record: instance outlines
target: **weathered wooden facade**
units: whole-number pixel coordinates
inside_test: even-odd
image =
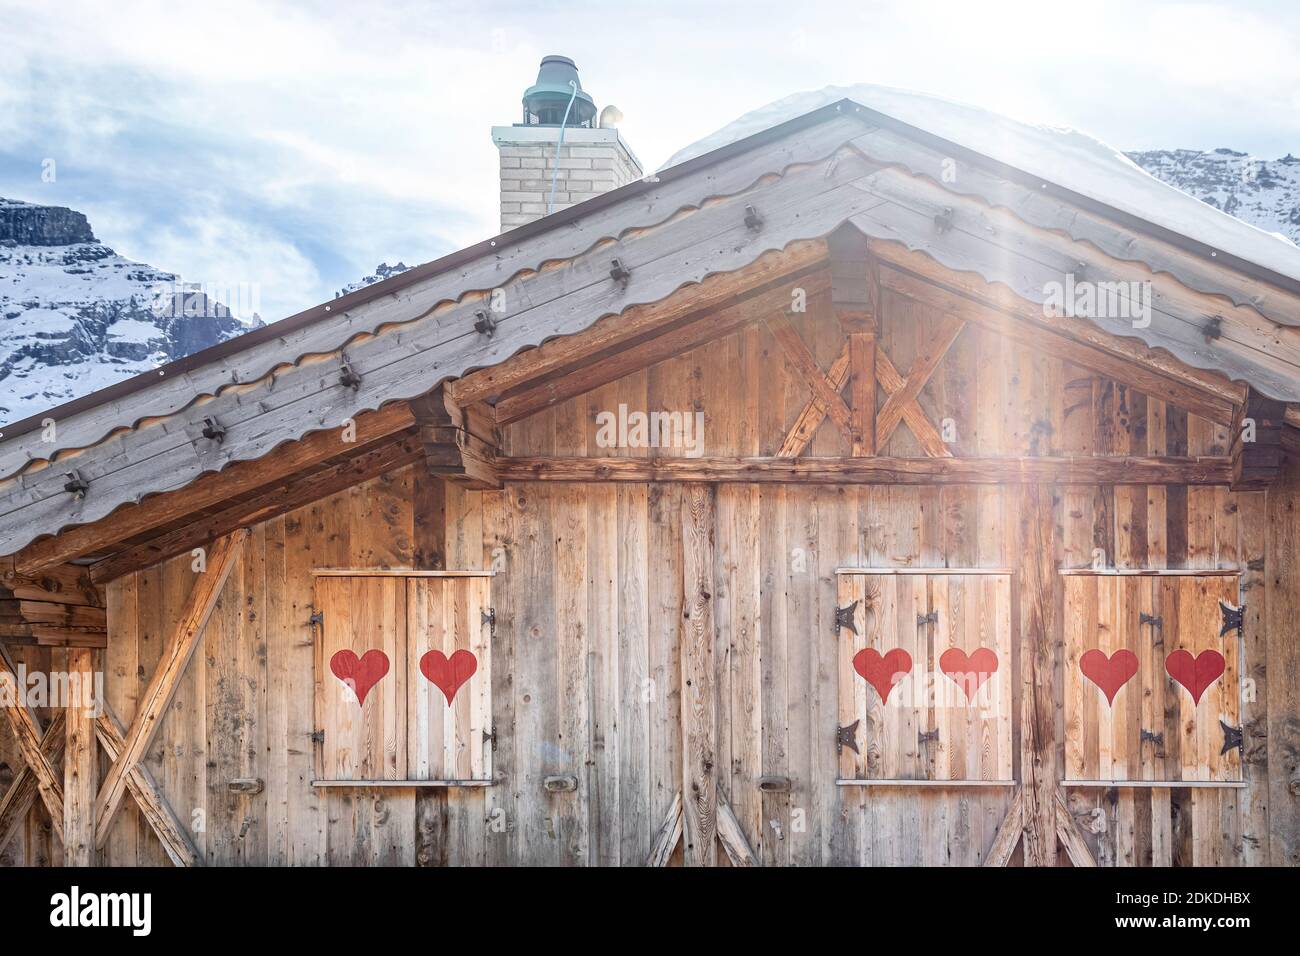
[[[0,742],[0,859],[13,864],[444,864],[1291,865],[1300,855],[1300,282],[1168,234],[846,102],[238,340],[143,382],[53,413],[55,438],[24,422],[0,443],[5,667],[27,673],[103,670],[106,708],[7,706]],[[1140,282],[1153,291],[1153,321],[1056,315],[1042,305],[1047,283]],[[936,171],[955,156],[963,174],[951,183]]]

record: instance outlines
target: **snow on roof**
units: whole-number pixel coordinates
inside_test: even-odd
[[[1151,176],[1115,148],[1083,132],[1069,128],[1025,123],[976,107],[917,92],[870,84],[858,84],[793,94],[756,109],[673,155],[664,169],[845,98],[1045,180],[1229,254],[1300,281],[1300,249],[1287,238],[1243,222]]]

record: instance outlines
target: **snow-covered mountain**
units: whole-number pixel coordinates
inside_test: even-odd
[[[238,335],[261,322],[254,317],[252,325],[235,318],[228,308],[196,287],[183,284],[177,275],[123,258],[97,240],[84,214],[66,208],[33,204],[0,198],[0,423],[13,422]]]
[[[1300,245],[1300,157],[1290,155],[1274,160],[1265,160],[1225,148],[1208,151],[1184,149],[1130,152],[1126,155],[1153,176],[1229,214],[1267,231],[1283,235]]]
[[[347,285],[336,293],[336,298],[343,296],[409,270],[411,267],[400,261],[395,265],[391,266],[384,262],[377,266],[374,273]]]

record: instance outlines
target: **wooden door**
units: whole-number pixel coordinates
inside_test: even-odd
[[[857,753],[849,746],[840,747],[840,777],[846,780],[1010,781],[1012,774],[1011,719],[1012,663],[1010,574],[1002,572],[842,571],[839,576],[839,608],[851,608],[852,625],[837,628],[840,726],[856,725]]]
[[[405,778],[407,734],[406,719],[406,608],[405,581],[399,577],[317,577],[316,582],[317,609],[322,616],[317,671],[317,729],[324,735],[318,746],[318,777],[324,780],[396,780]]]
[[[1224,608],[1235,609],[1238,603],[1238,575],[1170,573],[1125,574],[1073,571],[1065,574],[1066,781],[1231,781],[1241,779],[1240,752],[1234,747],[1224,748],[1230,732],[1240,728],[1240,633],[1236,626],[1225,629]]]
[[[491,670],[491,578],[484,576],[412,578],[407,581],[409,649],[406,668],[411,680],[411,717],[408,730],[409,778],[416,780],[488,780],[492,777]]]

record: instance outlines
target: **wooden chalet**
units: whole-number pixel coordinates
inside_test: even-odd
[[[103,702],[42,706],[9,694],[0,731],[0,860],[8,864],[343,865],[1247,865],[1300,863],[1300,278],[1219,249],[845,100],[2,431],[0,443],[0,674],[103,675]],[[1044,289],[1066,283],[1136,283],[1150,292],[1150,322],[1045,309]]]

